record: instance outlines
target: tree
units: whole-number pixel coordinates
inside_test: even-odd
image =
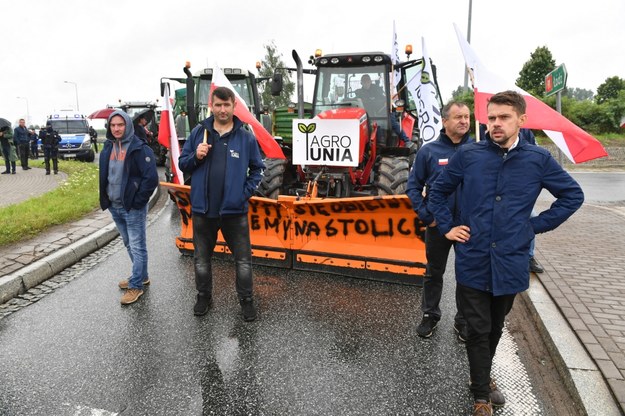
[[[263,104],[268,106],[269,110],[272,111],[278,107],[285,106],[292,102],[291,97],[295,88],[295,84],[291,81],[290,76],[287,72],[277,68],[285,68],[286,66],[282,59],[282,54],[278,53],[277,48],[273,40],[268,44],[264,45],[266,50],[266,54],[262,62],[259,71],[259,76],[269,78],[268,82],[261,84],[262,88],[261,96]],[[281,95],[276,97],[271,95],[271,79],[275,72],[282,72],[283,76],[283,89]]]
[[[551,53],[547,47],[543,46],[544,47],[537,47],[535,51],[530,55],[530,59],[523,66],[516,81],[516,85],[538,98],[544,96],[545,86],[544,80],[546,75],[554,69],[556,65]]]
[[[581,88],[565,88],[563,95],[564,96],[578,101],[591,100],[595,97],[593,91]]]
[[[601,104],[605,102],[610,99],[613,99],[618,97],[620,91],[625,90],[625,80],[617,76],[613,76],[606,79],[606,81],[600,85],[597,89],[597,94],[595,98],[597,103]]]

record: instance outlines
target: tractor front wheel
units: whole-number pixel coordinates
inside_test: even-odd
[[[287,160],[285,159],[277,159],[269,158],[264,160],[265,168],[261,182],[257,190],[257,194],[264,197],[277,200],[283,184],[284,176]]]
[[[381,156],[376,166],[375,186],[379,195],[399,195],[405,193],[407,183],[409,175],[409,158],[405,156]]]

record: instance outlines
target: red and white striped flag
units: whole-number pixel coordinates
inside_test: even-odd
[[[523,94],[527,104],[527,121],[523,127],[531,129],[542,129],[568,158],[574,163],[580,163],[598,158],[608,156],[600,142],[549,106],[512,83],[504,81],[487,69],[481,62],[456,25],[454,25],[458,40],[463,53],[466,65],[472,73],[472,80],[474,91],[475,117],[480,123],[487,124],[487,100],[496,93],[507,90],[513,90]]]
[[[211,90],[209,97],[209,107],[210,105],[210,99],[213,90],[217,87],[226,87],[233,91],[236,97],[236,105],[234,111],[234,115],[251,127],[263,153],[267,158],[286,159],[285,155],[277,142],[274,138],[262,125],[249,110],[246,102],[241,98],[223,72],[217,65],[213,71]]]
[[[179,168],[178,161],[180,154],[179,144],[177,134],[175,130],[175,125],[173,116],[172,105],[169,94],[169,84],[165,83],[163,99],[164,103],[164,108],[161,113],[158,138],[158,142],[169,149],[171,171],[174,183],[179,184],[184,184],[183,176]]]

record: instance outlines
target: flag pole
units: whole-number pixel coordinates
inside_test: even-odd
[[[480,137],[480,133],[479,122],[475,114],[476,113],[475,108],[476,103],[474,98],[474,112],[475,126],[475,130],[476,142],[479,142],[481,138]],[[466,73],[469,76],[475,97],[475,87],[473,70],[465,63],[466,69]]]

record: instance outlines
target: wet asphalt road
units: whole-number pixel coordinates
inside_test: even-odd
[[[122,307],[117,282],[126,276],[131,264],[118,238],[109,249],[110,254],[98,251],[103,260],[92,268],[79,271],[76,279],[33,304],[0,320],[0,415],[422,415],[468,415],[472,400],[467,386],[468,370],[464,346],[456,340],[452,327],[454,311],[452,278],[447,280],[442,307],[444,315],[435,336],[426,341],[416,336],[415,326],[420,315],[420,288],[380,283],[329,275],[255,267],[255,290],[259,305],[259,321],[243,323],[235,293],[232,264],[220,260],[214,268],[214,306],[206,316],[197,318],[191,314],[195,298],[192,258],[179,255],[173,241],[179,230],[179,215],[170,202],[148,228],[151,285],[138,304]],[[512,375],[496,375],[509,403],[498,415],[542,414],[540,400],[527,402],[533,396],[531,381],[523,380],[522,365],[506,363],[517,354],[500,349],[496,358]]]

